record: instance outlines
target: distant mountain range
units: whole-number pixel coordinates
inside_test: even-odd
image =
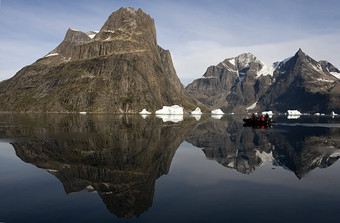
[[[289,109],[298,109],[304,112],[329,112],[333,110],[340,111],[340,71],[330,63],[326,61],[316,61],[299,49],[295,55],[280,62],[275,62],[271,66],[267,66],[253,55],[249,53],[243,54],[236,57],[227,59],[215,66],[208,67],[203,77],[195,80],[185,88],[190,95],[205,104],[213,108],[218,107],[225,111],[242,111],[240,112],[263,110],[272,110],[281,112],[285,112]]]

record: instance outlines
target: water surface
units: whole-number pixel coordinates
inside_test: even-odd
[[[340,165],[338,161],[340,154],[340,118],[303,116],[298,119],[288,119],[283,116],[274,117],[276,124],[270,128],[260,129],[244,127],[240,116],[224,116],[220,119],[215,119],[209,116],[198,118],[186,116],[171,122],[168,118],[154,117],[104,115],[0,114],[0,222],[260,222],[337,222],[340,216]]]

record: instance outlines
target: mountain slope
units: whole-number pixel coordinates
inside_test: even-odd
[[[99,32],[92,32],[88,34],[71,29],[67,31],[64,41],[47,55],[21,70],[12,78],[0,83],[0,111],[41,112],[72,112],[79,111],[125,113],[133,113],[138,112],[144,108],[153,111],[160,108],[164,105],[180,104],[187,109],[194,109],[196,105],[188,96],[177,76],[172,63],[170,52],[161,48],[157,45],[155,25],[153,19],[141,10],[136,11],[132,8],[122,8],[112,13]]]
[[[208,106],[215,108],[219,107],[226,112],[231,111],[245,112],[249,111],[272,110],[281,112],[285,112],[289,109],[298,109],[304,112],[317,112],[328,113],[332,111],[340,112],[340,71],[327,61],[322,61],[318,62],[307,55],[300,49],[294,56],[280,62],[276,62],[270,67],[266,65],[251,54],[242,54],[237,57],[227,59],[215,66],[210,66],[202,77],[189,84],[186,89],[190,95]]]
[[[329,112],[332,110],[340,110],[339,102],[340,96],[337,89],[339,89],[339,81],[335,76],[331,74],[329,69],[330,67],[335,74],[337,70],[331,63],[325,61],[321,62],[317,62],[307,55],[300,49],[293,57],[280,63],[274,74],[275,81],[269,88],[265,94],[260,99],[258,104],[266,109],[272,109],[283,112],[289,109],[298,109],[304,112]]]
[[[241,110],[253,103],[264,93],[271,83],[274,68],[267,66],[253,55],[249,53],[245,53],[233,58],[229,58],[215,66],[210,66],[202,77],[194,81],[186,87],[186,89],[190,95],[205,104],[211,107],[221,107],[224,111]]]

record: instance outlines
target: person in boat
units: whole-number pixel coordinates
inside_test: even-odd
[[[265,119],[263,115],[260,116],[260,121],[263,122],[265,121]]]
[[[253,113],[252,112],[251,119],[253,121],[257,121],[258,117]]]
[[[267,113],[265,116],[265,121],[269,121],[270,119],[269,115]]]

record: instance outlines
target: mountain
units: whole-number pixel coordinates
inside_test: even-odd
[[[290,109],[298,109],[304,112],[322,112],[327,113],[333,110],[340,111],[340,81],[339,83],[340,71],[327,61],[323,61],[317,62],[300,50],[292,57],[279,62],[275,62],[272,66],[267,66],[253,55],[248,53],[234,58],[227,59],[215,66],[210,66],[202,77],[194,81],[185,88],[191,96],[211,107],[219,107],[226,111],[246,111],[269,110],[284,112]]]
[[[210,66],[202,77],[194,81],[186,87],[186,89],[190,95],[208,106],[215,108],[221,108],[225,111],[240,110],[251,105],[255,101],[267,90],[272,81],[272,77],[275,67],[271,66],[267,66],[253,55],[249,53],[245,53],[233,58],[229,58],[215,66]]]
[[[326,61],[322,61],[318,62],[307,55],[300,49],[293,57],[291,57],[280,63],[274,73],[275,81],[261,97],[258,102],[259,106],[265,109],[272,109],[283,112],[289,109],[298,109],[304,112],[318,112],[329,113],[333,110],[340,111],[340,83],[337,77],[340,73],[339,70],[330,63]]]
[[[157,45],[156,33],[154,20],[140,9],[137,11],[132,8],[122,8],[111,14],[99,32],[91,31],[86,33],[72,29],[68,30],[63,41],[52,51],[32,64],[22,69],[12,78],[0,83],[0,111],[41,112],[74,112],[78,111],[124,113],[133,113],[138,112],[145,108],[151,111],[159,109],[164,105],[180,104],[186,109],[193,109],[197,106],[194,101],[188,98],[188,95],[176,74],[169,51],[163,49]]]

